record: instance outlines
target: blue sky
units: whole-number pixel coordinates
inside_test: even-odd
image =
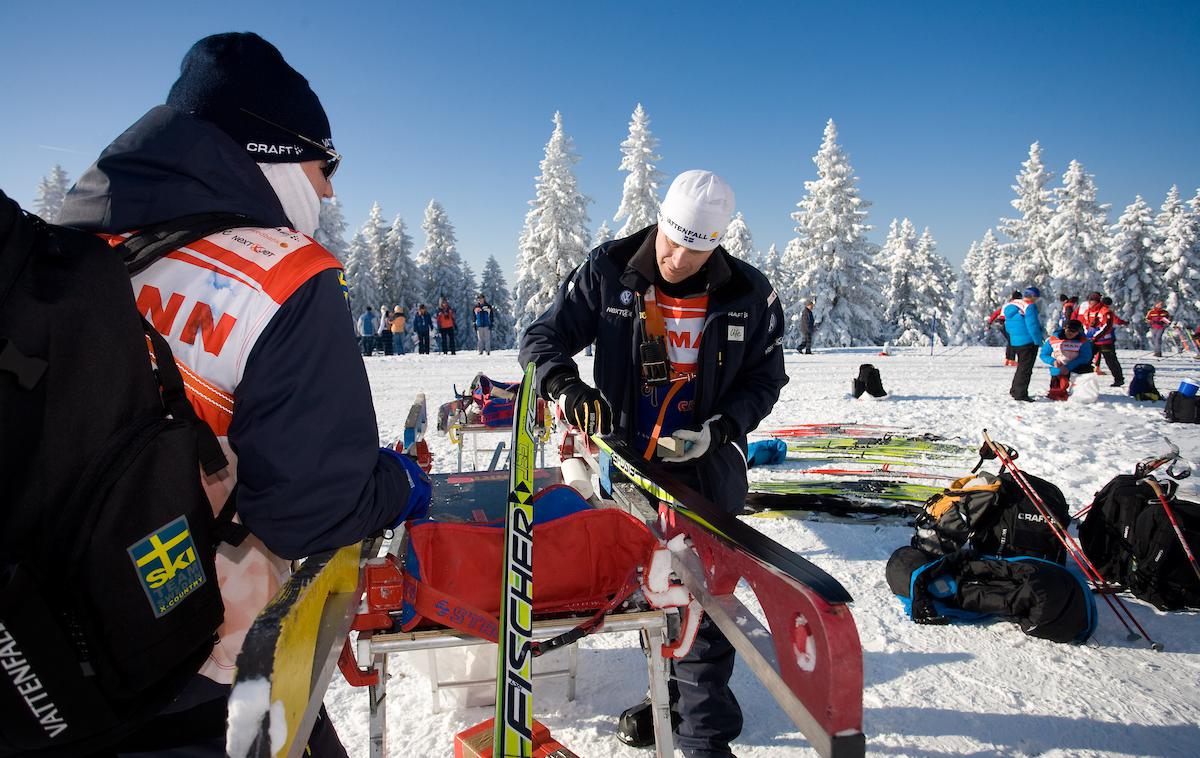
[[[1156,208],[1175,182],[1189,198],[1200,183],[1200,2],[708,3],[704,2],[320,3],[73,3],[0,2],[0,91],[5,93],[0,189],[29,206],[39,178],[59,161],[74,180],[112,138],[166,95],[186,48],[205,34],[234,30],[259,32],[311,81],[330,115],[335,143],[346,159],[334,182],[352,230],[360,226],[375,199],[389,219],[399,212],[421,245],[420,220],[430,197],[441,201],[456,226],[461,252],[478,271],[491,253],[512,273],[516,243],[555,110],[560,110],[582,160],[577,168],[581,189],[595,201],[590,208],[593,229],[618,208],[624,174],[617,170],[630,112],[641,101],[649,113],[668,177],[691,168],[713,169],[731,183],[758,246],[783,245],[793,236],[790,214],[815,172],[812,163],[826,119],[834,117],[868,202],[877,242],[894,215],[931,228],[943,255],[961,262],[968,244],[1010,211],[1011,183],[1033,140],[1040,140],[1048,167],[1058,176],[1073,157],[1095,175],[1102,201],[1113,204],[1113,218],[1139,193]]]

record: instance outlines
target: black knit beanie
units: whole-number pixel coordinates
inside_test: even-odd
[[[327,154],[284,130],[290,130],[332,149],[331,130],[324,109],[305,78],[289,65],[275,47],[255,33],[219,33],[202,39],[193,45],[182,61],[180,77],[171,87],[166,104],[214,124],[231,137],[258,163],[283,163],[325,159]]]

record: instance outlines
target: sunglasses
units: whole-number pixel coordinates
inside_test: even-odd
[[[327,156],[325,164],[320,169],[326,180],[331,180],[340,164],[342,157],[336,150],[308,137],[244,108],[240,108],[241,111],[294,137],[304,143],[321,151]]]

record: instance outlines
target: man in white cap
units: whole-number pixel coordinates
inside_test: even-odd
[[[560,403],[569,418],[584,431],[616,434],[649,458],[656,456],[673,465],[675,476],[733,514],[742,510],[747,490],[746,437],[770,412],[787,380],[781,347],[782,307],[764,274],[719,247],[735,207],[733,190],[711,171],[686,171],[674,179],[662,204],[658,224],[596,248],[562,286],[553,305],[525,332],[519,362],[535,361],[541,394]],[[741,711],[728,685],[734,662],[734,648],[706,618],[690,655],[673,664],[672,705],[677,714],[676,745],[689,757],[727,756],[742,727]],[[622,716],[619,737],[630,745],[653,745],[649,704],[632,708]],[[572,357],[595,341],[594,388],[582,380]]]

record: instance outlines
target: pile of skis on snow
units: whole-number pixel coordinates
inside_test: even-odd
[[[917,516],[912,543],[893,552],[886,569],[888,585],[901,600],[907,613],[919,624],[940,624],[998,616],[1015,621],[1026,634],[1059,642],[1085,642],[1098,625],[1094,592],[1108,604],[1132,638],[1144,637],[1161,650],[1116,594],[1124,589],[1164,610],[1200,606],[1200,572],[1192,548],[1200,545],[1200,505],[1176,500],[1174,481],[1160,482],[1150,474],[1161,467],[1172,478],[1184,478],[1191,469],[1176,466],[1178,451],[1140,463],[1133,475],[1119,475],[1098,492],[1079,528],[1078,542],[1067,529],[1072,520],[1061,490],[1052,483],[1021,471],[1015,464],[1016,451],[993,442],[985,432],[980,461],[970,475],[952,482],[944,491],[930,498]],[[1000,476],[978,471],[985,458],[1001,461]]]
[[[783,464],[786,478],[753,477],[745,511],[759,515],[802,515],[809,518],[881,521],[890,517],[900,523],[911,523],[912,511],[953,479],[952,472],[966,467],[974,450],[932,434],[916,433],[906,428],[839,423],[801,425],[765,432],[771,438],[750,443],[747,462],[751,468]]]

